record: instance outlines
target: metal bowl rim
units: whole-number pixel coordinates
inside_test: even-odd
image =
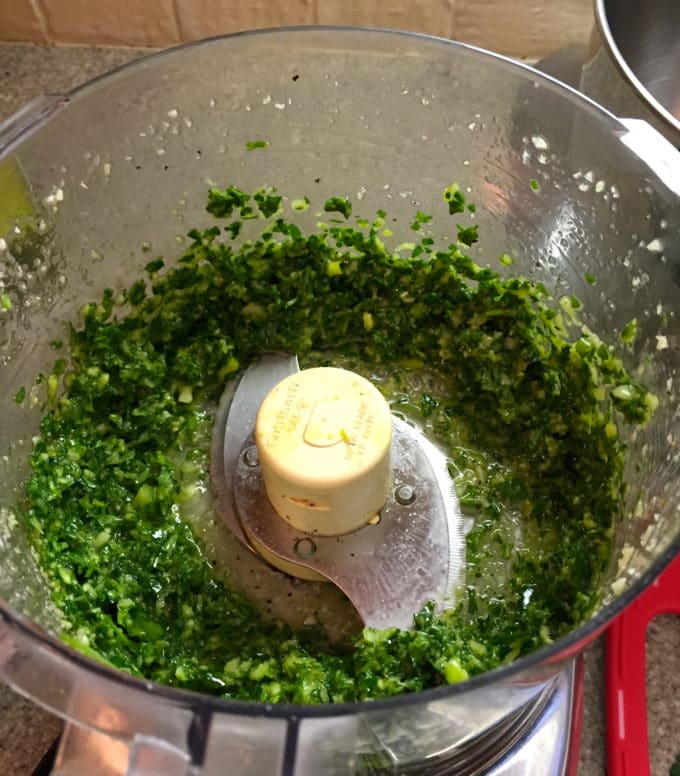
[[[601,39],[615,65],[623,77],[641,100],[663,123],[677,135],[676,144],[680,142],[680,119],[676,118],[661,102],[657,100],[638,78],[627,62],[616,42],[608,21],[606,10],[606,0],[594,0],[594,9],[597,28]]]

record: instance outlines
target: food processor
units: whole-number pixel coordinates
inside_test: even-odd
[[[674,148],[644,122],[618,119],[571,89],[507,59],[460,44],[413,34],[374,30],[306,28],[248,33],[205,41],[147,57],[65,95],[48,95],[32,103],[0,127],[0,152],[4,184],[0,197],[0,282],[7,309],[0,315],[1,408],[0,451],[0,586],[3,602],[0,625],[0,671],[6,682],[68,721],[53,770],[57,774],[321,774],[567,774],[575,771],[581,678],[580,651],[667,566],[680,547],[678,504],[677,311],[680,298],[680,161]],[[58,621],[40,572],[12,508],[20,501],[30,448],[39,423],[39,408],[13,399],[54,361],[50,344],[86,301],[131,284],[152,255],[177,256],[188,228],[209,223],[203,208],[208,187],[233,183],[249,191],[268,184],[290,197],[308,197],[318,203],[336,194],[352,198],[366,215],[384,207],[406,229],[413,208],[434,214],[438,196],[454,180],[476,204],[481,241],[469,253],[481,265],[507,251],[516,258],[510,271],[544,283],[557,297],[574,294],[583,302],[583,323],[613,344],[628,320],[637,319],[639,333],[632,346],[619,348],[624,363],[658,398],[659,406],[649,426],[629,436],[628,493],[615,529],[613,559],[602,581],[602,608],[578,629],[529,656],[458,684],[377,701],[321,706],[272,705],[230,701],[148,683],[84,656],[57,639]],[[37,225],[22,251],[13,247],[27,217]],[[314,208],[295,215],[301,228],[313,229],[317,218]],[[435,214],[433,234],[447,229]],[[251,148],[261,138],[268,148]]]

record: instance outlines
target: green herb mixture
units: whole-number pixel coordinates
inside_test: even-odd
[[[229,223],[190,233],[193,243],[171,269],[160,258],[146,265],[147,278],[81,308],[81,323],[70,330],[70,349],[47,380],[48,405],[32,457],[24,518],[64,624],[62,638],[84,652],[152,681],[232,698],[272,702],[320,703],[371,699],[460,681],[538,648],[577,626],[597,604],[598,579],[609,558],[613,523],[621,505],[625,448],[616,429],[618,423],[645,424],[654,408],[655,398],[628,376],[611,349],[590,332],[570,340],[560,310],[549,306],[549,292],[540,284],[478,267],[462,250],[477,239],[476,227],[459,227],[458,242],[440,251],[422,229],[430,217],[418,212],[412,227],[419,238],[405,259],[385,248],[385,212],[350,227],[351,202],[336,197],[324,204],[330,222],[309,236],[282,218],[283,199],[270,189],[249,195],[234,187],[209,192],[208,212]],[[450,470],[463,508],[475,522],[467,538],[467,585],[454,608],[436,617],[430,604],[416,614],[412,631],[363,629],[350,643],[334,643],[319,626],[297,630],[262,615],[246,597],[229,589],[210,563],[203,542],[181,514],[198,482],[207,482],[209,438],[215,403],[227,381],[264,351],[298,352],[304,365],[339,358],[369,374],[378,371],[394,410],[415,418],[450,451]],[[260,239],[243,241],[242,221],[256,217],[270,219]],[[443,192],[451,214],[462,213],[467,205],[457,185]],[[412,375],[433,375],[434,389],[427,380],[411,391]]]

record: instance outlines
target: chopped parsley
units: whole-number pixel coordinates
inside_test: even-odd
[[[620,333],[619,338],[624,344],[631,345],[633,344],[637,336],[638,330],[638,323],[636,319],[631,319],[624,327]]]
[[[207,211],[219,219],[233,215],[234,210],[240,210],[246,206],[250,199],[250,195],[246,194],[233,185],[223,190],[215,188],[209,190]]]
[[[451,215],[464,212],[466,203],[465,197],[461,191],[459,185],[455,183],[453,183],[445,189],[442,195],[442,199],[448,204],[449,213]]]
[[[330,197],[325,203],[323,209],[326,212],[337,212],[343,215],[345,219],[349,219],[352,211],[352,207],[351,203],[347,198],[337,197]]]
[[[160,271],[164,267],[165,263],[163,258],[159,257],[145,265],[145,272],[151,275]]]
[[[257,204],[262,215],[266,218],[268,218],[277,213],[280,208],[282,200],[281,196],[274,193],[274,191],[260,190],[253,195],[253,199]]]
[[[291,206],[294,211],[302,212],[310,208],[310,200],[306,196],[300,199],[295,199],[291,202]]]
[[[457,236],[458,242],[468,247],[479,240],[478,231],[478,227],[475,225],[464,227],[458,224],[458,231]]]
[[[411,225],[411,229],[415,231],[419,231],[422,225],[429,223],[432,219],[432,216],[424,213],[421,211],[417,211],[415,218]]]
[[[238,216],[227,228],[192,229],[190,245],[174,264],[148,263],[147,274],[122,292],[106,291],[101,300],[85,304],[70,331],[68,353],[40,383],[48,400],[32,455],[22,516],[63,621],[63,638],[74,647],[133,674],[157,682],[221,696],[267,702],[324,703],[377,698],[460,681],[529,652],[573,630],[598,604],[598,584],[611,552],[611,529],[622,502],[626,449],[617,427],[648,422],[656,399],[627,374],[613,350],[586,332],[572,342],[544,286],[522,277],[504,277],[473,262],[456,243],[437,251],[431,238],[399,246],[411,253],[403,257],[382,242],[375,222],[361,228],[334,223],[308,235],[282,217],[282,199],[268,188],[249,195],[234,186],[209,190],[207,211],[218,218]],[[299,630],[265,618],[245,596],[229,588],[214,571],[202,539],[179,514],[195,481],[206,482],[213,406],[226,381],[266,351],[296,352],[305,363],[341,352],[368,371],[378,368],[392,375],[393,411],[419,419],[449,451],[449,467],[462,507],[475,523],[467,538],[467,587],[457,605],[438,617],[429,603],[415,614],[413,631],[363,629],[350,645],[333,643],[319,627]],[[447,390],[407,391],[408,376],[427,366]],[[273,217],[258,239],[242,240],[236,223],[256,217]],[[515,515],[533,541],[518,550],[506,515]],[[456,185],[443,194],[451,213],[460,213],[465,201]],[[350,217],[351,202],[335,196],[323,208]],[[463,245],[477,239],[476,227],[463,228]],[[492,591],[494,571],[501,565],[508,572]],[[563,306],[574,313],[575,301],[566,297]]]

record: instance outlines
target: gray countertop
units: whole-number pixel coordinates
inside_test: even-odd
[[[146,50],[72,47],[56,47],[0,43],[0,121],[30,99],[42,93],[62,91],[144,54]],[[666,776],[675,757],[680,751],[680,619],[667,616],[653,621],[648,633],[648,689],[652,776]],[[8,776],[29,776],[61,728],[60,720],[0,684],[0,774]],[[585,695],[579,776],[605,776],[603,645],[600,639],[586,652]]]

